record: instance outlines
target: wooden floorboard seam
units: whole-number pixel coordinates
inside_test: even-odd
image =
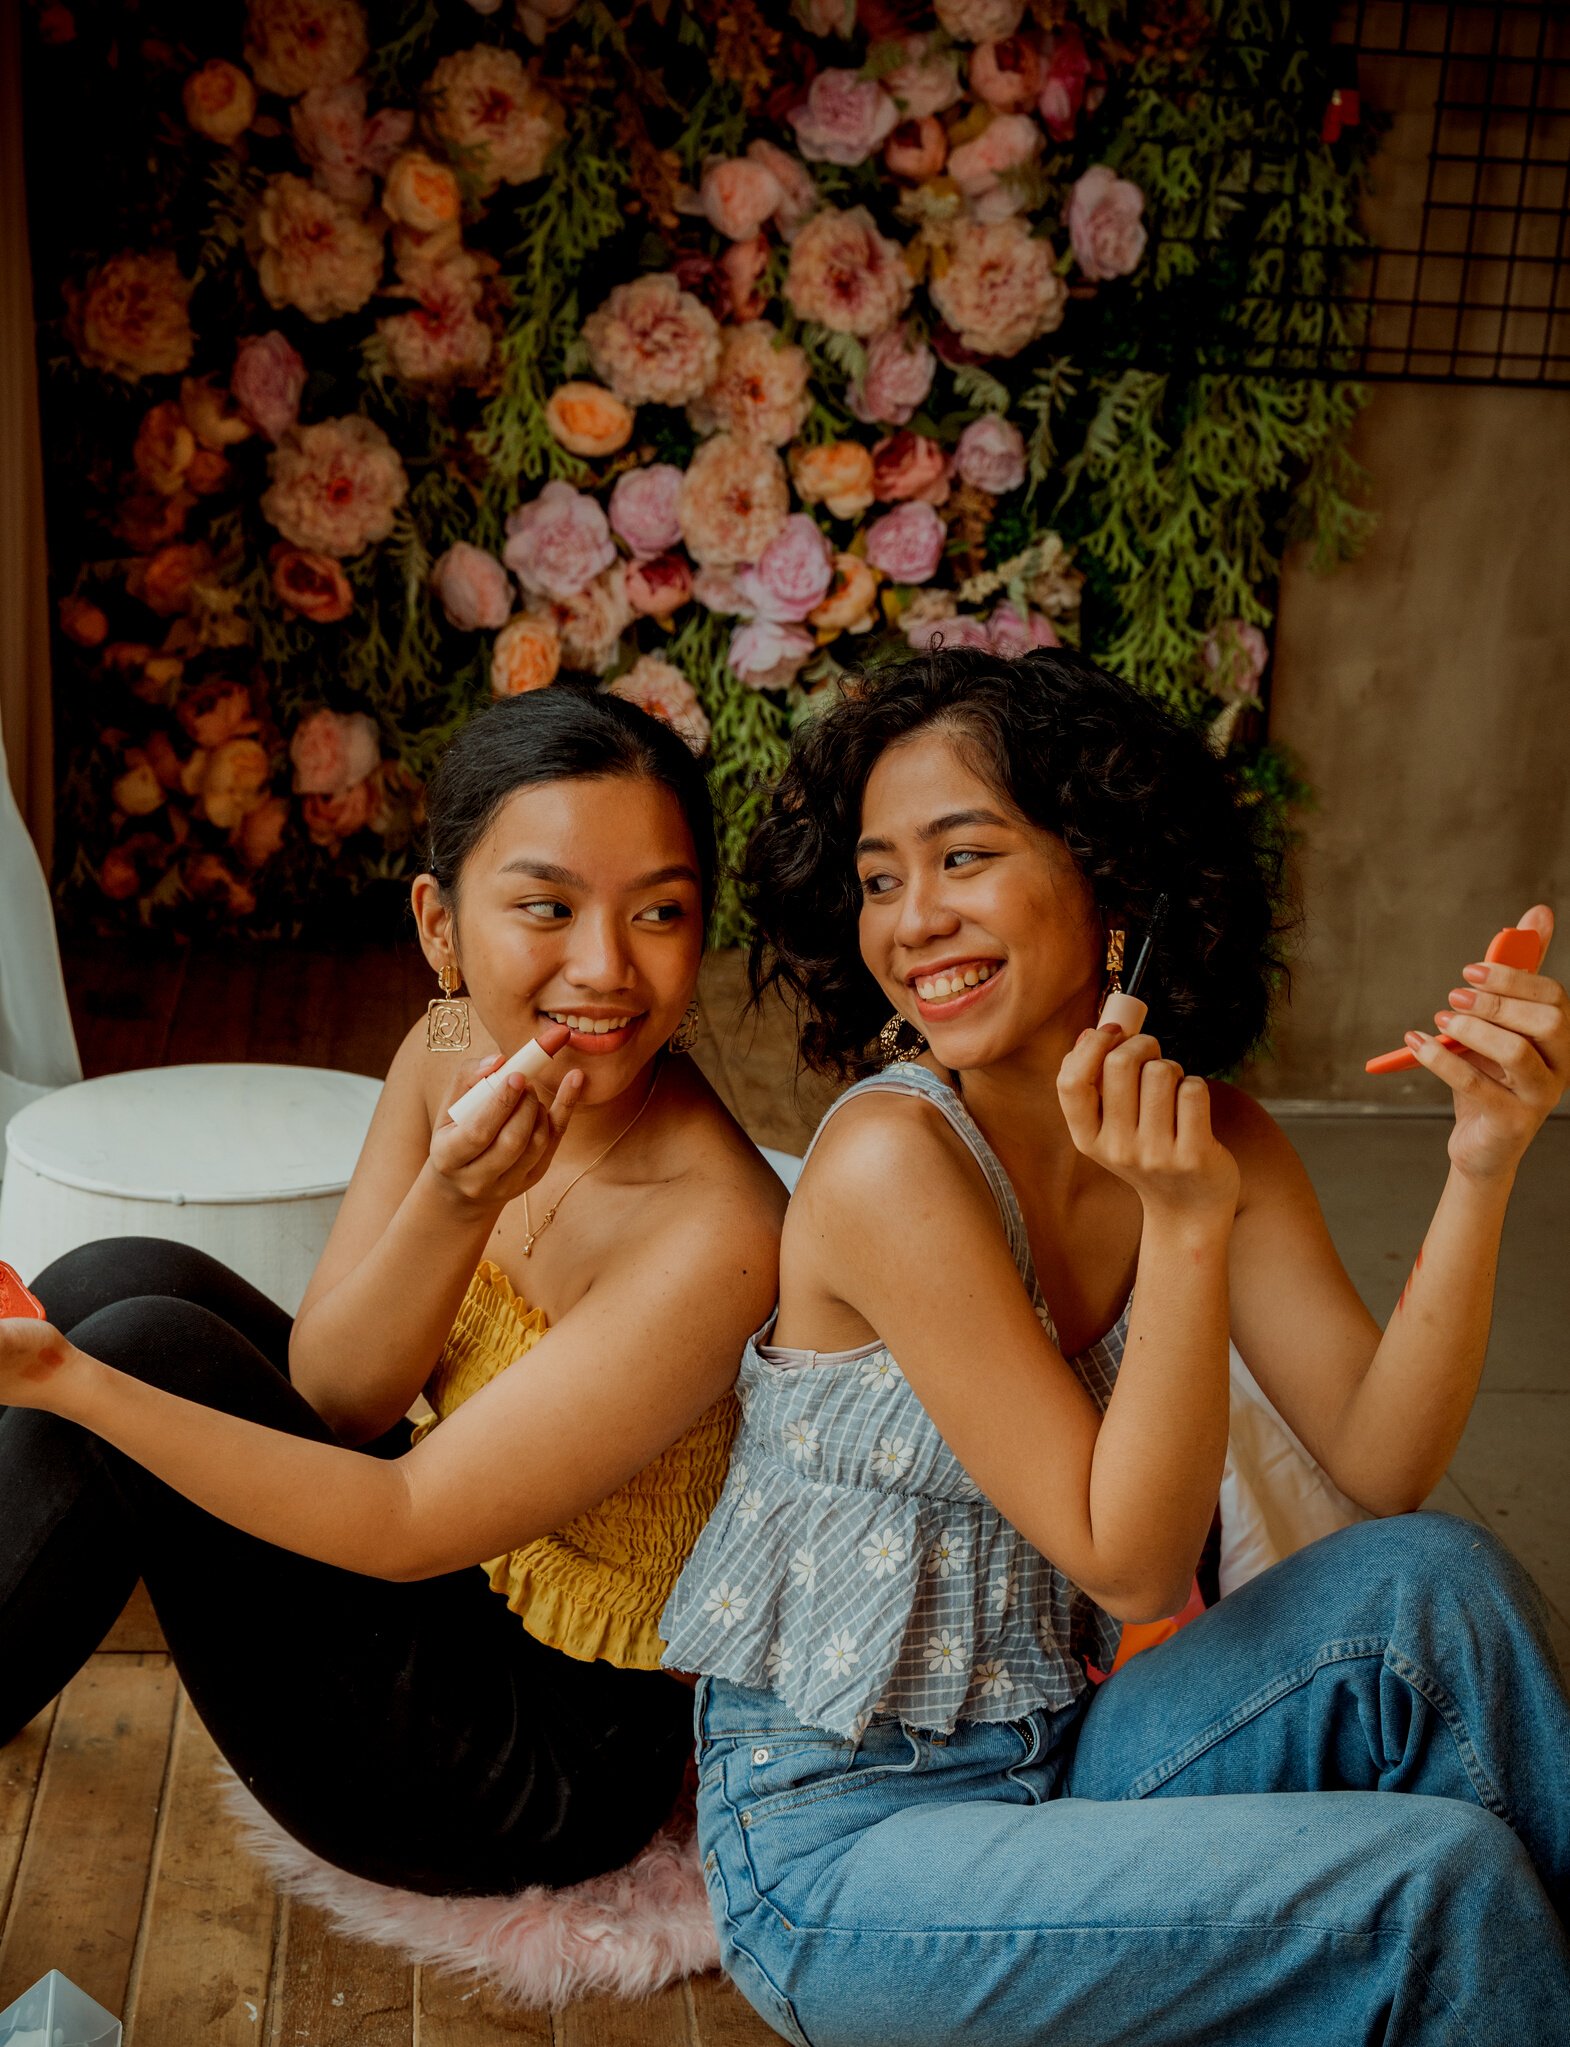
[[[134,2047],[135,2018],[151,1917],[151,1907],[169,1823],[171,1787],[185,1695],[182,1687],[176,1699],[158,1798],[158,1806],[151,1851],[144,1876],[142,1899],[128,1977],[122,2017],[126,2039]]]

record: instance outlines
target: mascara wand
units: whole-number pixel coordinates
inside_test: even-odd
[[[1125,1036],[1135,1035],[1141,1030],[1148,1012],[1148,1006],[1137,994],[1151,958],[1154,941],[1169,905],[1169,896],[1164,892],[1156,901],[1139,951],[1125,987],[1114,991],[1106,998],[1097,1026],[1118,1025]]]

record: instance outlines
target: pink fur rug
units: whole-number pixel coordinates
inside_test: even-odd
[[[280,1891],[322,1910],[340,1934],[395,1950],[407,1960],[484,1981],[518,2004],[556,2008],[593,1994],[643,1998],[685,1976],[717,1968],[720,1960],[689,1809],[680,1811],[627,1867],[560,1891],[537,1886],[506,1897],[438,1898],[388,1887],[344,1873],[292,1839],[226,1769],[224,1798],[247,1850],[261,1862]]]

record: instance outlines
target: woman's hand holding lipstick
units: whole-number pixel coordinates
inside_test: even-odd
[[[1449,1143],[1450,1160],[1471,1179],[1483,1181],[1510,1177],[1538,1129],[1570,1085],[1570,1002],[1562,985],[1544,974],[1501,964],[1478,963],[1463,969],[1462,984],[1450,992],[1449,1006],[1434,1013],[1444,1039],[1414,1030],[1405,1039],[1415,1059],[1453,1090],[1456,1122]],[[1520,920],[1520,927],[1538,932],[1546,952],[1554,931],[1553,911],[1538,904]]]
[[[1223,1218],[1229,1228],[1236,1206],[1240,1175],[1234,1157],[1212,1133],[1208,1086],[1199,1076],[1185,1076],[1181,1065],[1162,1058],[1158,1041],[1148,1034],[1127,1036],[1116,1022],[1083,1032],[1061,1066],[1056,1089],[1076,1149],[1134,1188],[1146,1208]]]
[[[517,1071],[504,1076],[496,1086],[479,1090],[477,1083],[496,1076],[506,1062],[500,1053],[482,1061],[464,1063],[431,1139],[430,1163],[438,1183],[450,1198],[467,1207],[498,1210],[533,1186],[547,1171],[582,1093],[584,1077],[580,1069],[569,1070],[550,1096]],[[550,1057],[560,1053],[571,1034],[565,1026],[552,1023],[534,1041]],[[448,1110],[473,1095],[462,1121],[454,1121]]]

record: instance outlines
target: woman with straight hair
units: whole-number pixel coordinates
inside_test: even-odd
[[[1448,1465],[1482,1370],[1501,1224],[1517,1164],[1570,1077],[1570,1016],[1558,983],[1508,966],[1472,966],[1414,1055],[1455,1097],[1449,1175],[1403,1301],[1381,1333],[1340,1266],[1299,1160],[1264,1109],[1220,1080],[1262,1034],[1277,963],[1273,870],[1225,767],[1138,692],[1065,651],[1008,660],[964,649],[905,661],[853,684],[804,727],[751,853],[755,983],[794,997],[809,1063],[856,1080],[821,1125],[784,1226],[778,1313],[747,1348],[738,1384],[745,1412],[725,1490],[663,1617],[672,1664],[699,1672],[700,1840],[726,1967],[761,2015],[802,2047],[1186,2047],[1570,2040],[1570,1713],[1534,1585],[1486,1529],[1417,1510]],[[1229,1337],[1285,1419],[1340,1488],[1374,1516],[1281,1562],[1109,1678],[1121,1628],[1182,1607],[1213,1515],[1228,1437]],[[1149,1032],[1100,1018],[1104,993],[1148,943]],[[1553,918],[1540,906],[1522,920],[1546,941]]]
[[[731,1386],[742,1345],[773,1297],[783,1189],[688,1058],[716,853],[704,772],[671,730],[619,698],[561,684],[494,707],[458,734],[429,788],[430,868],[412,884],[420,942],[442,991],[398,1051],[330,1241],[294,1321],[232,1273],[189,1248],[137,1238],[85,1246],[32,1282],[50,1320],[0,1322],[0,1741],[8,1740],[86,1661],[142,1576],[196,1709],[240,1778],[293,1837],[352,1874],[432,1894],[479,1894],[572,1883],[626,1863],[669,1815],[691,1753],[691,1688],[661,1670],[657,1615],[719,1489],[736,1417]],[[504,1079],[460,1122],[449,1106],[532,1038],[554,1053],[539,1085]],[[405,1417],[423,1387],[435,1414],[412,1431]]]

